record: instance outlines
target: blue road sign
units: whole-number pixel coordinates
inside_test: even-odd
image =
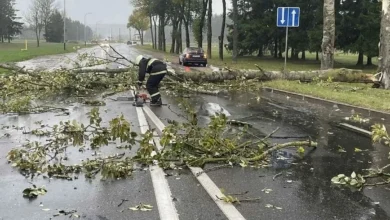
[[[278,7],[277,10],[277,26],[280,27],[299,27],[300,9],[299,7]]]

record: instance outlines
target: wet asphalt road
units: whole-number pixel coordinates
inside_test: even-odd
[[[235,207],[248,219],[390,219],[389,188],[384,187],[368,188],[361,192],[356,192],[331,186],[330,179],[334,176],[341,173],[349,174],[354,171],[384,166],[387,162],[388,148],[380,145],[372,145],[370,139],[336,127],[333,123],[351,115],[348,111],[337,111],[319,105],[291,99],[287,100],[285,96],[278,97],[274,94],[266,93],[260,93],[262,100],[258,101],[247,94],[230,95],[229,97],[221,98],[210,96],[191,97],[191,102],[197,108],[203,103],[211,102],[218,103],[232,114],[234,119],[241,119],[254,125],[251,133],[262,134],[268,134],[278,127],[281,129],[274,136],[303,136],[308,135],[320,143],[316,150],[309,152],[303,160],[292,164],[282,160],[273,159],[271,168],[265,169],[244,168],[224,169],[207,173],[217,185],[232,193],[250,192],[246,195],[253,198],[262,197],[260,201],[240,204]],[[167,124],[167,119],[172,118],[177,114],[161,109],[154,112]],[[291,150],[283,150],[282,155],[288,158],[296,154]],[[266,203],[283,208],[281,210],[266,208]],[[294,139],[272,139],[276,142],[294,141]],[[347,153],[338,153],[338,146],[342,146]],[[364,153],[354,153],[355,147],[362,149]],[[273,190],[268,194],[262,192],[265,188]],[[168,103],[175,103],[175,99],[166,98]],[[283,174],[274,179],[272,178],[279,173]],[[177,113],[179,109],[171,108]]]
[[[295,150],[285,150],[274,156],[272,162],[273,167],[261,169],[247,168],[226,168],[207,173],[219,188],[223,188],[230,193],[249,192],[244,196],[253,198],[260,197],[260,201],[244,202],[236,207],[246,219],[356,219],[360,220],[377,219],[390,219],[390,190],[384,186],[366,189],[362,192],[356,192],[331,186],[330,179],[340,173],[349,174],[353,171],[383,166],[388,160],[389,149],[380,145],[373,145],[369,138],[336,127],[335,123],[350,115],[351,111],[328,107],[267,92],[261,92],[259,101],[249,94],[231,94],[225,97],[201,96],[190,97],[195,107],[208,102],[218,103],[232,114],[232,118],[249,122],[254,126],[251,132],[260,135],[265,135],[280,127],[275,136],[310,136],[320,144],[316,150],[309,152],[303,160],[290,163],[276,158],[281,155],[290,160],[295,154]],[[22,190],[30,186],[29,181],[22,176],[6,162],[6,155],[9,150],[19,145],[28,138],[34,138],[12,130],[0,130],[1,134],[10,133],[12,137],[0,139],[0,188],[3,192],[0,202],[0,219],[50,219],[59,209],[70,210],[75,209],[82,219],[112,220],[117,219],[159,219],[150,173],[146,171],[135,172],[132,179],[108,182],[96,180],[88,181],[81,175],[78,180],[71,181],[38,179],[33,182],[38,185],[46,185],[48,193],[32,201],[22,198]],[[167,177],[180,219],[191,220],[227,219],[196,179],[187,169],[168,171],[173,175]],[[75,119],[81,121],[89,120],[85,115],[90,108],[75,104],[69,116],[56,116],[52,113],[24,116],[0,116],[0,124],[21,126],[28,130],[36,126],[33,122],[42,120],[48,124],[54,124],[62,120]],[[131,122],[134,130],[139,132],[139,126],[134,107],[128,102],[117,102],[106,99],[107,106],[101,108],[101,115],[107,120],[122,113]],[[168,119],[182,120],[165,106],[151,110],[166,124]],[[153,211],[145,212],[121,211],[142,202],[154,205]],[[91,156],[91,152],[80,153],[74,150],[69,152],[69,163],[77,163],[81,160]],[[129,49],[126,45],[116,46],[117,50],[133,60],[138,53],[134,48]],[[170,108],[176,112],[180,112],[173,97],[165,95],[163,101],[171,104]],[[106,155],[119,152],[115,147],[104,147],[100,153]],[[272,140],[279,143],[296,139],[277,139]],[[123,206],[117,207],[122,199],[129,199]],[[342,146],[347,153],[338,153],[338,146]],[[209,117],[200,115],[200,120],[206,123]],[[267,203],[283,209],[266,208]],[[136,151],[136,147],[126,153],[131,156]],[[265,188],[273,190],[269,194],[262,192]],[[362,149],[361,153],[354,152],[355,147]],[[388,123],[378,117],[371,119]],[[68,217],[56,217],[52,219],[68,219]],[[32,62],[40,63],[39,58]],[[47,207],[51,211],[42,211]],[[110,68],[116,68],[114,63]]]

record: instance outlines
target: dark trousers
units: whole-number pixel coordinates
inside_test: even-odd
[[[165,77],[166,73],[162,73],[164,74],[154,75],[150,75],[146,83],[146,87],[151,97],[151,102],[157,102],[160,98],[161,100],[161,96],[159,92],[159,85],[163,78]]]

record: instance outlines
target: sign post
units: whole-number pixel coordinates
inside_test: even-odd
[[[284,70],[286,70],[287,59],[288,53],[287,55],[288,43],[288,28],[291,27],[299,27],[300,9],[299,7],[278,7],[277,10],[277,27],[284,27],[286,28],[285,51],[285,55]]]

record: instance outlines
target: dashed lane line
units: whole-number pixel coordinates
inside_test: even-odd
[[[220,198],[224,196],[218,187],[211,179],[206,173],[198,176],[196,173],[203,172],[203,168],[193,167],[189,167],[193,174],[204,188],[209,195],[229,220],[246,220],[242,215],[236,208],[233,204],[227,203],[223,201],[215,198],[217,196]],[[155,125],[160,132],[162,132],[165,126],[157,116],[153,113],[149,107],[145,106],[144,105],[143,109],[146,114]]]
[[[159,212],[160,220],[179,220],[179,216],[172,199],[172,195],[167,180],[166,180],[164,171],[157,165],[148,166],[150,171],[153,184],[154,191]],[[149,130],[149,126],[146,119],[144,113],[140,107],[136,107],[136,110],[139,122],[141,133],[144,134]]]

